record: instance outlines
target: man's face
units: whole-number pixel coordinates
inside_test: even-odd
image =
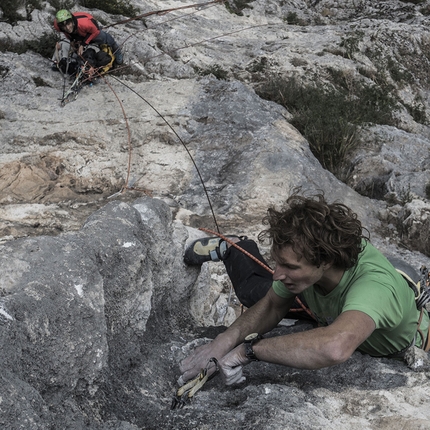
[[[281,281],[292,294],[299,294],[310,286],[318,282],[322,277],[324,273],[322,266],[318,267],[308,262],[305,258],[300,256],[293,250],[291,245],[288,245],[274,252],[272,248],[272,256],[276,263],[273,279],[277,281]]]
[[[59,24],[60,28],[63,32],[71,34],[73,32],[74,26],[72,18],[67,20]]]

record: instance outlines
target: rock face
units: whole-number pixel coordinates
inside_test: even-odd
[[[61,108],[59,100],[70,81],[51,69],[49,60],[29,51],[20,55],[7,48],[0,58],[0,327],[0,427],[7,429],[145,429],[232,428],[294,429],[339,428],[364,429],[428,428],[428,371],[412,372],[402,363],[356,355],[340,367],[309,372],[256,362],[247,367],[247,383],[229,390],[216,377],[182,410],[169,411],[178,371],[177,364],[193,346],[215,336],[224,325],[229,325],[240,311],[221,264],[204,264],[201,270],[184,266],[181,258],[185,242],[201,234],[197,227],[216,229],[215,221],[223,233],[256,236],[262,227],[261,220],[269,205],[280,206],[296,185],[310,191],[322,189],[330,200],[338,199],[355,209],[378,248],[417,267],[430,261],[414,249],[426,249],[428,239],[429,79],[429,2],[315,1],[254,1],[179,10],[106,29],[123,45],[127,66],[81,90],[77,99]],[[361,144],[349,157],[346,184],[321,167],[303,136],[291,124],[292,112],[257,95],[265,81],[275,76],[296,77],[323,85],[366,83],[389,89],[398,102],[393,123],[362,126]],[[53,9],[47,2],[43,10],[33,9],[30,21],[19,21],[13,26],[0,21],[0,44],[8,46],[40,37],[51,30]],[[183,6],[183,2],[135,1],[143,12]],[[121,19],[93,9],[94,16],[106,25]],[[307,329],[304,323],[275,329],[277,334]]]
[[[117,383],[125,383],[121,375],[141,365],[151,372],[151,367],[144,364],[146,360],[155,360],[153,348],[164,340],[173,327],[181,327],[189,318],[185,299],[187,289],[195,277],[183,266],[181,250],[174,239],[169,207],[157,200],[147,198],[136,201],[133,206],[122,203],[111,203],[89,218],[82,230],[55,238],[43,237],[9,242],[1,247],[2,274],[1,307],[0,317],[2,325],[1,346],[1,367],[7,375],[2,379],[1,428],[48,428],[49,424],[55,428],[82,428],[93,421],[95,416],[85,418],[87,407],[95,413],[101,413],[85,402],[94,402],[103,391],[115,397]],[[159,360],[159,378],[164,380],[162,389],[169,393],[174,376],[170,358],[163,365]],[[148,397],[154,381],[150,382],[141,374],[142,390],[148,382]],[[176,229],[176,236],[186,235],[184,227]],[[60,423],[63,419],[68,424],[64,427]],[[179,278],[175,273],[183,273]]]
[[[2,99],[0,103],[1,148],[0,199],[0,230],[3,237],[9,238],[77,230],[93,211],[107,203],[107,197],[125,188],[139,189],[122,193],[119,198],[128,202],[143,194],[163,199],[192,226],[213,225],[209,205],[201,183],[202,178],[223,229],[239,229],[258,224],[268,205],[281,203],[292,187],[302,184],[311,189],[322,188],[329,196],[340,196],[363,216],[368,227],[380,231],[378,217],[398,228],[412,214],[400,212],[396,206],[418,198],[427,204],[429,131],[428,122],[429,19],[427,3],[354,1],[336,2],[329,0],[313,2],[232,1],[228,8],[221,4],[212,4],[198,9],[178,10],[106,28],[123,46],[127,65],[92,87],[84,87],[75,101],[61,108],[58,100],[71,83],[50,69],[48,60],[30,52],[20,55],[6,51],[0,60]],[[273,77],[296,78],[319,85],[353,89],[360,84],[373,88],[383,106],[389,96],[397,103],[391,125],[373,125],[362,129],[360,146],[348,161],[346,187],[323,169],[310,151],[308,143],[290,124],[291,114],[280,106],[263,100],[254,93]],[[18,21],[15,26],[0,22],[0,40],[8,47],[52,33],[53,9],[47,6],[44,10],[33,9],[30,21]],[[166,2],[150,1],[135,3],[144,12],[166,9]],[[93,15],[106,26],[119,20],[94,9]],[[408,230],[400,227],[393,240],[399,235],[408,242]],[[352,188],[373,200],[360,199]],[[170,8],[185,6],[172,2]],[[199,178],[190,154],[199,170]]]

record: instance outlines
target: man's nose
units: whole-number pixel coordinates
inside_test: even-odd
[[[287,274],[286,270],[276,265],[274,271],[273,276],[273,280],[283,280],[286,278]]]

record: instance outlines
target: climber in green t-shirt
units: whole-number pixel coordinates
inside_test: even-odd
[[[259,239],[269,238],[271,242],[271,254],[276,268],[270,273],[255,260],[265,263],[255,243],[243,237],[215,238],[203,238],[195,241],[186,249],[184,259],[187,264],[200,264],[209,260],[223,261],[240,301],[249,308],[225,331],[208,344],[199,347],[180,364],[180,383],[191,379],[205,366],[210,358],[215,357],[227,385],[245,380],[241,369],[255,359],[297,368],[316,369],[343,363],[357,350],[375,356],[399,357],[413,345],[425,350],[430,348],[428,337],[429,316],[425,308],[417,309],[414,291],[405,279],[381,253],[370,244],[366,231],[350,208],[340,203],[327,203],[322,193],[308,198],[295,193],[287,201],[285,207],[280,211],[270,208],[264,222],[269,227],[259,235]],[[276,326],[294,308],[296,299],[316,321],[317,327],[303,332],[279,336],[261,337]],[[257,259],[253,260],[238,249],[236,244]]]
[[[374,321],[375,329],[356,349],[373,356],[385,356],[400,351],[410,344],[417,331],[417,323],[420,313],[416,307],[414,293],[400,273],[396,271],[388,260],[368,242],[363,241],[363,250],[359,255],[357,263],[350,270],[345,270],[339,282],[335,288],[327,292],[317,284],[306,289],[302,292],[302,296],[318,321],[319,326],[328,326],[341,314],[348,311],[359,311],[370,317]],[[273,289],[277,295],[286,299],[294,296],[281,280],[273,282]],[[415,339],[417,346],[421,347],[423,339],[419,336]],[[428,327],[428,314],[422,321],[422,326]]]

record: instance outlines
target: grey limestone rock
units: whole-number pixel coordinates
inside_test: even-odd
[[[69,82],[51,68],[50,60],[30,51],[18,54],[7,48],[0,57],[0,364],[0,427],[10,430],[33,429],[224,429],[428,428],[428,371],[412,372],[402,363],[355,354],[342,366],[310,372],[255,362],[245,369],[247,381],[240,387],[226,388],[214,378],[183,410],[169,410],[178,375],[178,364],[192,346],[214,337],[241,312],[221,264],[205,264],[202,270],[182,263],[183,244],[202,233],[198,227],[215,228],[211,207],[222,232],[256,237],[268,205],[280,206],[295,185],[311,191],[322,189],[330,200],[340,200],[353,208],[370,232],[373,242],[383,251],[412,265],[429,264],[429,258],[408,248],[408,240],[426,242],[428,216],[429,84],[429,2],[350,0],[285,1],[259,0],[248,2],[239,15],[231,12],[240,2],[202,7],[185,14],[178,11],[108,28],[122,45],[127,67],[81,90],[76,100],[61,107],[59,99]],[[387,89],[396,97],[397,108],[391,125],[371,124],[361,127],[361,145],[349,156],[345,184],[320,166],[307,141],[291,123],[292,115],[286,108],[257,96],[262,83],[275,76],[295,77],[322,85],[364,83]],[[0,43],[7,46],[35,39],[52,30],[53,7],[47,2],[30,12],[32,21],[0,22]],[[166,1],[133,1],[142,11],[166,9]],[[309,324],[297,323],[276,328],[274,335],[310,328]],[[107,25],[120,19],[95,9],[93,13]],[[171,7],[183,6],[183,2],[168,2]]]

